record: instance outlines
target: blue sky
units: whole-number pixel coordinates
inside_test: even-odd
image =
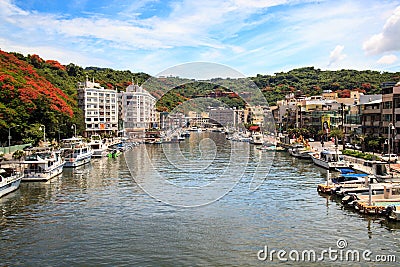
[[[247,76],[253,76],[257,74],[271,74],[300,67],[312,66],[323,69],[355,69],[359,70],[370,69],[384,71],[400,71],[400,1],[381,1],[363,0],[358,1],[264,0],[175,0],[171,1],[151,0],[130,1],[126,0],[0,0],[0,49],[9,52],[13,51],[25,54],[37,54],[46,59],[55,59],[63,64],[74,63],[83,67],[90,66],[108,67],[121,70],[140,71],[155,75],[172,66],[190,62],[212,62],[226,65]]]

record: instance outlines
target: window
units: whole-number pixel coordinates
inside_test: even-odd
[[[385,102],[383,104],[383,108],[386,109],[391,109],[392,107],[392,102],[390,101]]]
[[[390,121],[388,122],[392,121],[392,114],[384,114],[382,120],[385,121]]]

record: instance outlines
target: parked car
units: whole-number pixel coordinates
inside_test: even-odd
[[[381,160],[384,161],[389,162],[390,159],[390,162],[397,162],[398,158],[398,155],[396,154],[385,154],[381,156]]]
[[[354,146],[350,143],[346,143],[345,145],[345,149],[346,148],[354,149]]]

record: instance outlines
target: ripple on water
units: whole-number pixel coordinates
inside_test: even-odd
[[[249,162],[242,178],[233,189],[222,198],[208,205],[194,208],[177,208],[163,203],[147,195],[131,176],[123,158],[111,159],[97,159],[77,172],[73,170],[66,171],[51,184],[22,184],[20,190],[0,201],[0,256],[2,264],[16,266],[100,265],[117,266],[137,265],[144,266],[176,265],[197,266],[242,266],[259,265],[255,254],[266,245],[272,249],[313,249],[318,250],[335,248],[338,238],[346,238],[351,249],[370,249],[375,253],[394,253],[399,259],[400,236],[399,232],[400,226],[378,218],[366,217],[345,209],[334,201],[316,194],[316,185],[324,180],[324,173],[309,162],[291,158],[285,153],[276,153],[272,167],[261,169],[267,175],[261,185],[254,191],[248,189],[259,158],[258,151],[246,148],[250,144],[234,144],[244,151],[249,151]],[[180,172],[163,160],[161,146],[142,146],[131,150],[132,156],[152,155],[160,171],[170,172],[170,178],[177,183],[199,185],[198,180],[209,181],[218,169],[223,170],[227,165],[223,158],[229,158],[229,154],[219,155],[215,166],[192,176]],[[187,156],[197,157],[195,143],[180,143]],[[224,146],[220,153],[230,153]],[[333,266],[342,264],[330,262]],[[193,134],[194,141],[199,137]],[[139,165],[135,168],[144,168]]]

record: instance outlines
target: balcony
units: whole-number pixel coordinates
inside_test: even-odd
[[[364,114],[379,114],[381,113],[381,109],[377,108],[375,109],[365,109],[361,112]]]

